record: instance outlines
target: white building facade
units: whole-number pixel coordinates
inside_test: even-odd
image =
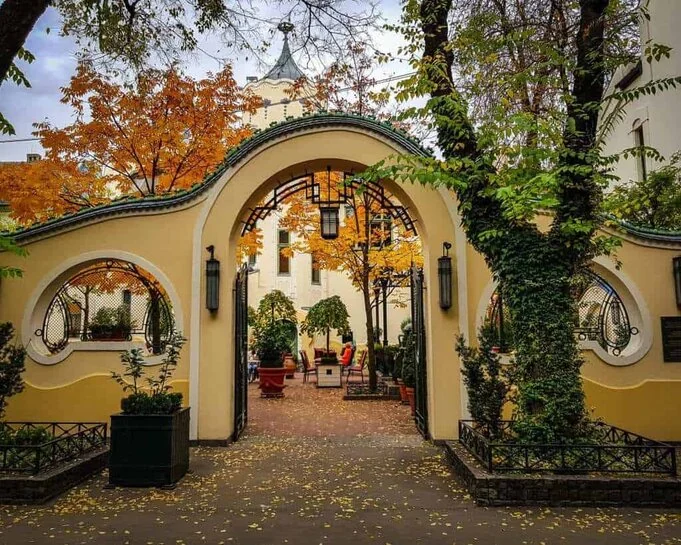
[[[641,57],[638,62],[620,68],[616,71],[605,96],[616,92],[638,88],[652,81],[681,76],[681,35],[677,26],[681,3],[677,0],[642,0],[642,4],[649,14],[649,18],[641,16],[640,29]],[[643,95],[625,107],[625,115],[605,136],[604,154],[610,155],[643,145],[656,149],[668,162],[672,155],[681,149],[681,87],[657,93]],[[664,165],[650,158],[631,157],[621,158],[614,168],[613,174],[619,178],[620,183],[641,180],[647,173]],[[646,49],[654,43],[672,47],[669,59],[664,57],[657,61],[648,62]]]
[[[292,299],[298,312],[299,322],[306,316],[306,310],[322,299],[337,295],[343,300],[348,310],[354,342],[359,345],[367,344],[366,318],[362,294],[353,286],[349,278],[342,272],[323,270],[313,267],[311,254],[296,253],[290,258],[282,255],[282,251],[295,242],[295,235],[279,227],[282,212],[274,212],[258,222],[257,227],[261,230],[263,247],[258,255],[249,257],[249,304],[255,308],[262,297],[274,289],[280,290]],[[257,129],[266,129],[271,123],[282,121],[291,116],[297,117],[302,115],[304,110],[302,100],[291,101],[289,91],[293,83],[304,75],[292,58],[286,32],[284,32],[284,45],[275,66],[261,79],[250,78],[244,90],[249,90],[263,99],[263,106],[245,120]],[[398,288],[388,298],[387,337],[390,344],[397,344],[401,322],[411,314],[408,304],[409,289]],[[332,337],[332,344],[339,345],[341,337]],[[381,307],[379,314],[381,331],[384,327]],[[310,344],[310,339],[303,339],[302,344]],[[308,349],[312,346],[299,346],[299,350]],[[311,89],[303,89],[303,94],[311,93]],[[317,339],[315,345],[322,346],[321,339]],[[374,327],[376,322],[374,311]]]

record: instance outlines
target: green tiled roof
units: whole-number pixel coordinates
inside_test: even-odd
[[[265,130],[257,131],[228,152],[224,160],[202,181],[187,189],[168,194],[139,197],[126,196],[99,206],[84,209],[12,232],[11,235],[18,243],[37,236],[80,224],[93,219],[116,216],[122,214],[157,210],[179,206],[195,199],[211,187],[227,169],[235,165],[260,146],[273,139],[304,130],[322,127],[334,127],[351,126],[384,136],[402,146],[408,152],[416,155],[427,156],[432,154],[432,150],[426,150],[419,141],[386,121],[379,121],[372,117],[336,112],[320,112],[273,123]]]

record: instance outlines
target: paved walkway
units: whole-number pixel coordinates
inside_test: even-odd
[[[406,408],[391,402],[342,402],[339,390],[318,390],[297,380],[286,391],[288,396],[281,400],[260,400],[255,385],[251,385],[250,425],[242,440],[227,448],[193,448],[190,474],[172,491],[129,489],[103,490],[105,475],[95,477],[49,505],[36,507],[0,506],[0,544],[168,544],[350,544],[409,545],[417,543],[438,545],[527,544],[681,544],[681,511],[606,509],[479,508],[474,505],[449,470],[439,449],[421,440],[415,432]]]

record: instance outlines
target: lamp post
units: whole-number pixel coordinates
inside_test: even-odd
[[[441,309],[446,310],[450,308],[452,303],[452,265],[451,258],[449,255],[449,251],[451,248],[451,243],[447,242],[443,242],[443,255],[438,258],[439,302],[439,304]]]
[[[205,249],[210,253],[210,257],[206,262],[206,308],[212,313],[217,312],[219,305],[219,294],[220,272],[220,262],[214,256],[214,246],[210,245]]]

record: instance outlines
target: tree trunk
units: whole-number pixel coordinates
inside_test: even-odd
[[[375,362],[375,348],[373,334],[374,334],[373,313],[372,313],[368,274],[367,274],[365,280],[363,277],[363,285],[362,292],[364,301],[366,320],[367,344],[367,364],[369,380],[369,388],[373,391],[377,388],[377,380]]]
[[[5,0],[0,6],[0,86],[4,82],[10,67],[15,57],[24,44],[30,32],[39,18],[45,12],[51,0]]]
[[[431,100],[438,136],[438,143],[446,160],[462,159],[461,175],[466,183],[458,191],[462,223],[470,243],[483,254],[495,277],[500,281],[511,316],[516,347],[514,377],[518,390],[516,397],[518,431],[524,439],[541,442],[570,439],[581,434],[586,413],[580,375],[581,359],[574,334],[576,307],[570,288],[572,280],[589,259],[593,250],[591,240],[597,225],[596,214],[600,193],[594,178],[597,155],[593,149],[599,108],[593,106],[600,100],[603,90],[603,19],[609,0],[580,0],[581,17],[577,38],[577,63],[574,73],[573,99],[568,103],[568,115],[572,120],[566,127],[560,161],[562,168],[556,216],[550,233],[544,234],[531,222],[511,222],[505,219],[500,203],[489,190],[489,178],[496,173],[491,158],[482,153],[464,101],[455,89],[452,76],[453,54],[447,46],[449,38],[448,17],[453,0],[422,0],[420,8],[421,25],[424,36],[424,71],[432,85]],[[499,234],[491,240],[484,235],[491,231]],[[588,228],[575,229],[575,224]]]

